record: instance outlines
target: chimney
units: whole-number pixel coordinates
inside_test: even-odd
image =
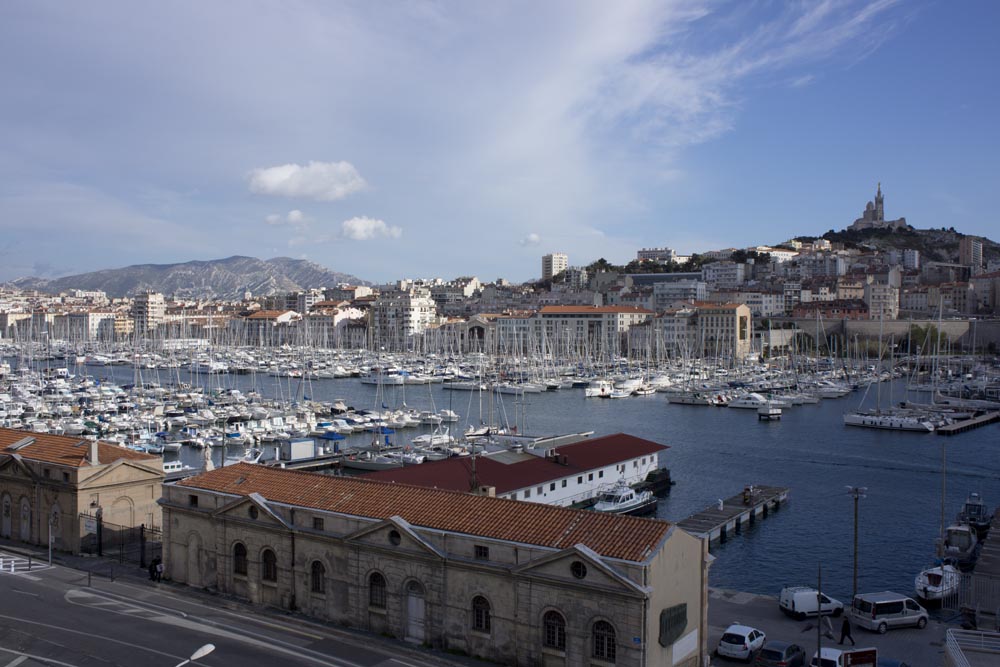
[[[93,466],[99,465],[99,445],[98,441],[94,440],[90,442],[89,458],[88,456],[89,463]]]

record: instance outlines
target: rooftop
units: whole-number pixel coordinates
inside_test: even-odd
[[[398,515],[414,526],[560,549],[582,544],[607,557],[641,562],[652,554],[666,536],[671,524],[666,521],[559,508],[551,506],[359,478],[333,477],[315,473],[278,469],[242,462],[177,482],[177,486],[239,496],[257,493],[272,502],[380,520]]]
[[[90,441],[83,438],[30,432],[26,431],[0,428],[0,456],[4,455],[19,454],[23,459],[35,460],[72,467],[84,467],[90,464],[87,459],[90,451]],[[98,459],[100,463],[111,463],[120,459],[140,461],[157,460],[159,457],[106,443],[98,443]],[[23,446],[15,449],[10,448],[20,442],[29,442]]]

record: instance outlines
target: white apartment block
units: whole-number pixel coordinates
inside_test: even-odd
[[[624,336],[632,326],[643,323],[652,317],[653,313],[648,309],[625,306],[573,306],[559,305],[544,307],[535,313],[521,313],[499,317],[497,321],[497,340],[501,350],[521,352],[561,353],[572,350],[599,353],[616,354],[621,350]]]
[[[372,323],[375,342],[390,349],[406,349],[408,341],[421,333],[436,321],[436,305],[430,294],[430,290],[423,287],[413,287],[407,290],[388,291],[381,293],[375,301],[372,308]]]
[[[670,262],[676,262],[677,254],[673,249],[666,247],[659,248],[644,248],[637,251],[637,259],[640,261],[654,261],[663,263]]]
[[[542,280],[547,280],[564,271],[568,268],[568,255],[561,253],[550,253],[542,257]]]
[[[147,291],[136,296],[133,301],[132,311],[135,330],[141,333],[145,333],[155,328],[164,321],[166,308],[163,294]]]
[[[693,280],[682,280],[670,282],[658,282],[653,284],[653,309],[658,312],[666,310],[676,303],[682,301],[704,301],[708,294],[708,287],[706,282]]]
[[[728,261],[720,261],[707,264],[702,267],[702,280],[711,286],[721,289],[738,287],[745,282],[745,264]]]
[[[880,319],[893,320],[898,317],[900,300],[899,293],[899,288],[892,285],[876,283],[866,283],[864,291],[864,302],[869,306],[869,319]]]
[[[739,359],[746,357],[751,351],[753,336],[751,311],[746,305],[733,303],[721,304],[701,303],[696,305],[697,315],[697,349],[702,357],[734,358]]]
[[[66,336],[69,341],[88,341],[113,338],[114,332],[115,313],[111,311],[91,311],[89,312],[74,312],[66,314]]]

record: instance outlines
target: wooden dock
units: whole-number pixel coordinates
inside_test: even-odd
[[[966,432],[967,431],[1000,421],[1000,411],[988,412],[974,418],[939,427],[935,430],[938,435],[944,435],[948,436]]]
[[[778,509],[787,500],[790,490],[784,487],[762,486],[752,486],[743,492],[722,501],[721,506],[717,503],[677,523],[680,528],[699,537],[714,541],[725,542],[730,535],[741,534],[744,525],[753,525],[758,518],[765,518]]]

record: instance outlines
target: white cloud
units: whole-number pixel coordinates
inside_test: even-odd
[[[532,246],[536,246],[540,244],[541,240],[539,234],[535,233],[530,233],[520,240],[519,244],[524,247]]]
[[[341,199],[364,188],[367,184],[353,165],[345,161],[335,162],[310,161],[308,165],[288,164],[266,168],[259,168],[252,171],[250,177],[250,190],[255,193],[282,196],[294,198],[309,198],[321,201],[333,201]]]
[[[360,241],[370,240],[376,238],[399,238],[403,230],[397,226],[389,226],[384,221],[367,217],[355,217],[342,222],[342,234],[344,238]]]

